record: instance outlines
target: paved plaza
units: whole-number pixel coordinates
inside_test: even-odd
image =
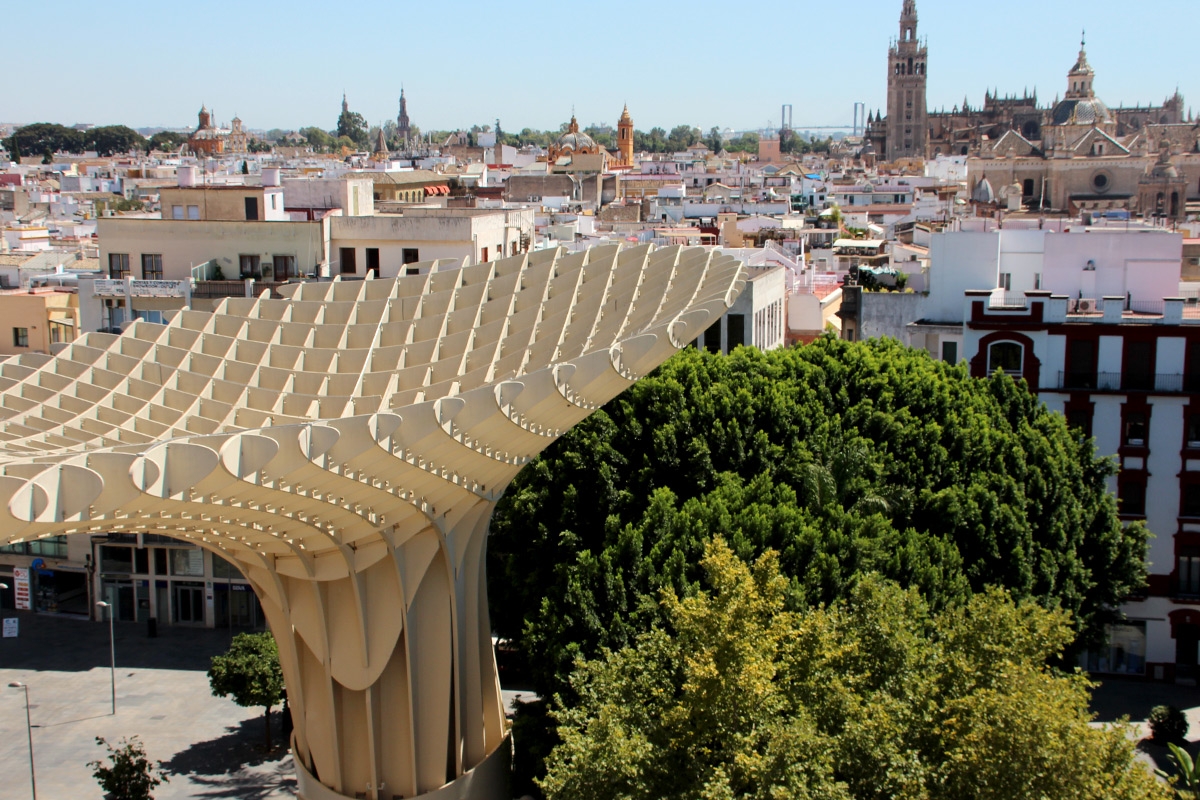
[[[228,648],[229,631],[171,627],[159,627],[157,639],[148,638],[144,624],[117,623],[115,627],[116,662],[116,716],[111,715],[109,627],[81,620],[5,610],[2,616],[19,618],[20,637],[0,639],[0,775],[0,798],[29,798],[29,766],[23,691],[7,686],[16,680],[28,684],[39,800],[78,800],[103,797],[86,763],[106,753],[94,742],[97,735],[113,741],[125,736],[139,735],[152,759],[162,761],[171,781],[155,790],[157,800],[192,798],[294,798],[295,780],[290,756],[282,746],[279,709],[273,716],[274,751],[265,752],[262,709],[246,709],[211,694],[205,672],[211,656]]]
[[[186,798],[244,798],[254,800],[295,797],[296,782],[290,755],[282,745],[280,709],[272,715],[273,751],[265,752],[262,709],[243,709],[229,700],[211,696],[206,673],[211,656],[226,651],[230,638],[228,630],[160,626],[157,638],[148,638],[145,624],[117,623],[114,629],[116,650],[116,716],[111,715],[109,626],[67,617],[4,610],[1,616],[19,619],[19,638],[0,639],[0,776],[0,799],[30,798],[28,752],[23,691],[7,686],[15,680],[29,685],[34,751],[39,800],[99,800],[103,795],[86,764],[107,752],[94,743],[97,735],[115,742],[124,736],[140,736],[151,759],[162,761],[170,779],[155,791],[156,800],[182,800]],[[532,698],[531,691],[504,691],[507,706],[517,697]]]

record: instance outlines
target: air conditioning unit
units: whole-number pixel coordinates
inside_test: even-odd
[[[1200,448],[1200,441],[1193,440],[1189,440],[1186,444],[1188,448]]]
[[[1081,298],[1079,299],[1071,300],[1069,304],[1069,313],[1090,313],[1098,309],[1098,305],[1096,300],[1088,298]]]
[[[1144,445],[1144,440],[1140,438],[1131,438],[1126,440],[1126,444],[1129,446],[1139,447]]]

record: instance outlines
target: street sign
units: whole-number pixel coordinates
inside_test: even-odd
[[[3,638],[18,638],[18,628],[19,618],[3,618]]]
[[[30,570],[27,568],[13,568],[14,585],[15,607],[18,610],[31,610],[31,605]]]

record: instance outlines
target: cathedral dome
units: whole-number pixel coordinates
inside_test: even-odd
[[[596,143],[590,136],[585,133],[568,131],[560,136],[556,141],[556,146],[560,151],[585,152],[594,151],[597,147]]]
[[[1107,107],[1100,99],[1092,97],[1077,99],[1066,99],[1059,102],[1054,108],[1052,114],[1052,121],[1054,125],[1102,125],[1114,122],[1113,115]]]

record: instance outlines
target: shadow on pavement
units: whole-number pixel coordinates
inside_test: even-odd
[[[209,776],[229,776],[243,768],[281,759],[287,754],[279,728],[279,712],[272,713],[272,734],[274,747],[269,751],[265,750],[263,721],[260,715],[243,721],[238,725],[226,728],[227,733],[215,739],[190,745],[162,764],[163,770],[171,774],[190,775],[195,783],[199,780],[198,775]],[[231,785],[228,779],[222,779],[221,785]]]
[[[1143,739],[1137,743],[1137,750],[1147,756],[1153,763],[1154,767],[1170,775],[1174,775],[1178,771],[1168,747],[1164,744],[1157,744],[1148,739]],[[1200,752],[1200,742],[1188,742],[1184,748],[1194,760]]]
[[[42,614],[4,609],[2,617],[19,619],[19,637],[0,639],[0,667],[41,671],[84,671],[110,665],[109,625],[104,622],[90,622],[85,618]],[[148,637],[146,623],[116,622],[112,631],[117,668],[145,668],[207,671],[212,656],[227,651],[230,639],[229,629],[209,629],[178,626],[158,626],[156,639]]]
[[[217,798],[235,798],[247,800],[259,800],[277,795],[282,792],[294,795],[298,789],[291,762],[287,761],[277,765],[268,773],[252,773],[221,778],[204,778],[192,776],[191,781],[195,788],[192,797]]]
[[[1200,687],[1193,687],[1140,680],[1105,677],[1096,679],[1100,685],[1093,691],[1091,708],[1097,715],[1098,722],[1113,722],[1125,715],[1132,721],[1143,721],[1147,719],[1152,708],[1157,705],[1171,705],[1184,710],[1200,706]]]

